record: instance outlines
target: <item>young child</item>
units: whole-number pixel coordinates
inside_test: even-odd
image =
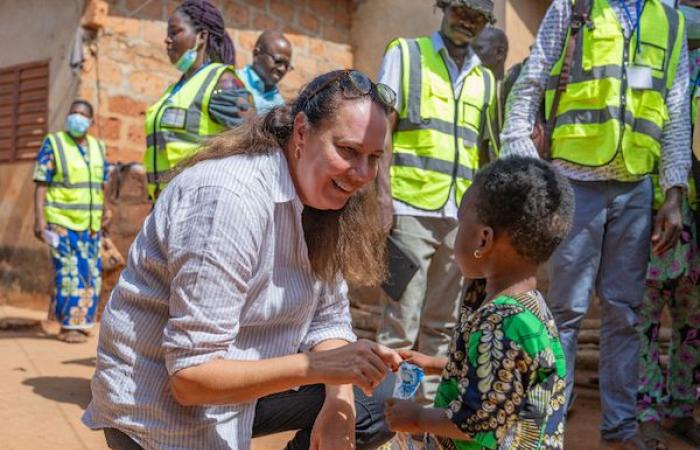
[[[569,183],[548,163],[533,158],[509,157],[492,163],[480,171],[463,199],[459,212],[459,229],[455,247],[455,256],[463,275],[468,279],[486,278],[486,300],[473,312],[466,303],[462,308],[460,320],[451,344],[449,358],[432,357],[413,351],[403,351],[404,359],[420,366],[429,374],[443,374],[433,407],[424,407],[413,402],[392,399],[387,402],[386,420],[392,430],[413,433],[430,433],[442,447],[450,449],[563,449],[565,406],[565,359],[552,316],[536,286],[537,268],[544,263],[567,234],[571,224],[573,209],[573,194]]]

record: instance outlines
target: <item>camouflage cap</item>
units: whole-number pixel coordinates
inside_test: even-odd
[[[483,14],[491,24],[497,22],[493,13],[494,5],[492,0],[436,0],[435,6],[443,9],[449,6],[464,6],[474,10]]]

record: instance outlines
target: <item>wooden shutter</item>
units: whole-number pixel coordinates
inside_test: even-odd
[[[43,61],[23,64],[6,68],[0,68],[0,163],[34,159],[47,132],[49,81],[49,61]]]

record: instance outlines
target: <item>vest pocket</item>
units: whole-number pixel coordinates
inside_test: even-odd
[[[606,22],[596,21],[595,26],[592,31],[588,27],[584,27],[583,34],[582,66],[584,71],[589,71],[594,67],[614,64],[619,66],[624,43],[624,39],[619,39],[622,34],[618,25]]]

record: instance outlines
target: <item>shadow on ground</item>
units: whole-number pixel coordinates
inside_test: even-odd
[[[90,380],[85,378],[69,377],[52,377],[42,377],[30,378],[23,381],[22,384],[32,387],[34,393],[47,399],[61,403],[65,403],[78,405],[82,410],[86,409],[91,399]]]

